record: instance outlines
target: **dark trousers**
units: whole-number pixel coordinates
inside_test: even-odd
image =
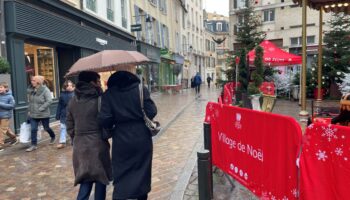
[[[136,199],[138,200],[147,200],[148,199],[148,195],[147,194],[142,196],[141,196]],[[127,200],[125,199],[112,199],[115,200]]]
[[[195,86],[196,94],[198,94],[200,93],[200,85],[197,85]]]
[[[80,184],[79,192],[77,198],[77,200],[89,200],[89,198],[94,182],[85,182]],[[99,182],[95,182],[95,188],[94,199],[97,200],[105,200],[106,198],[106,185],[103,184]]]
[[[49,118],[32,118],[30,119],[31,129],[31,141],[32,145],[37,145],[37,136],[38,126],[39,122],[41,122],[43,126],[45,131],[49,134],[51,138],[55,138],[55,135],[53,131],[49,126]]]
[[[210,88],[210,82],[206,82],[208,83],[208,88]]]

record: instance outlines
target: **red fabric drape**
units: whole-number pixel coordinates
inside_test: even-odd
[[[321,123],[316,123],[309,126],[304,136],[303,145],[300,161],[300,196],[302,200],[341,200],[350,199],[350,129],[349,127],[333,125]]]

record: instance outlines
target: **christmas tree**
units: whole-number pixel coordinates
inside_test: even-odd
[[[256,68],[256,69],[252,74],[252,78],[253,82],[251,83],[249,83],[248,90],[249,94],[253,95],[254,94],[259,94],[260,92],[259,88],[262,83],[264,79],[263,78],[264,73],[263,56],[264,52],[262,47],[261,46],[257,46],[255,49],[255,55],[254,65]]]
[[[236,41],[241,44],[241,47],[246,49],[247,53],[248,52],[263,41],[266,35],[266,33],[262,31],[260,31],[261,21],[261,17],[254,12],[254,8],[251,6],[253,2],[251,1],[247,1],[247,7],[239,10],[237,14],[239,21],[237,25],[238,30],[237,33]]]
[[[336,14],[332,14],[332,17],[329,22],[330,30],[325,33],[324,40],[325,47],[323,51],[324,53],[323,59],[322,78],[322,82],[324,82],[324,86],[330,88],[330,97],[338,97],[338,89],[337,84],[341,84],[344,77],[344,73],[350,73],[350,16],[343,13],[338,13]]]
[[[246,2],[247,7],[237,11],[237,15],[240,22],[236,24],[237,26],[236,42],[240,44],[240,49],[235,49],[235,53],[228,56],[226,62],[229,66],[227,70],[221,70],[226,75],[227,79],[226,81],[219,81],[224,84],[228,82],[235,82],[236,71],[236,67],[240,67],[239,72],[239,76],[243,73],[246,78],[244,81],[247,84],[242,84],[242,91],[246,93],[248,85],[249,78],[247,69],[242,68],[247,68],[246,61],[246,56],[248,52],[263,41],[266,35],[265,32],[260,31],[259,28],[261,25],[261,19],[259,15],[255,14],[254,9],[251,5],[252,5],[256,2],[248,0]],[[240,57],[240,63],[236,66],[236,57]],[[241,77],[239,77],[239,82],[243,81]],[[244,55],[241,53],[244,52]],[[241,50],[244,49],[244,51]]]
[[[261,21],[261,17],[254,12],[254,8],[251,5],[256,1],[251,1],[247,0],[247,7],[239,10],[237,14],[239,21],[237,25],[237,35],[236,40],[241,46],[242,50],[238,49],[238,54],[240,58],[240,62],[238,66],[239,68],[239,74],[240,78],[239,79],[241,83],[241,91],[246,93],[249,81],[249,73],[247,70],[246,57],[248,52],[263,41],[267,33],[260,31]]]

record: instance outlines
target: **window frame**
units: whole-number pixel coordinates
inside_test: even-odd
[[[268,9],[263,11],[263,22],[274,22],[275,20],[275,10],[274,8],[272,9]]]

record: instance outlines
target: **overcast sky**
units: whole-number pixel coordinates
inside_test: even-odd
[[[204,5],[204,9],[205,9],[209,12],[214,12],[214,11],[219,14],[221,14],[227,16],[228,16],[229,8],[229,0],[205,0],[203,1]]]

